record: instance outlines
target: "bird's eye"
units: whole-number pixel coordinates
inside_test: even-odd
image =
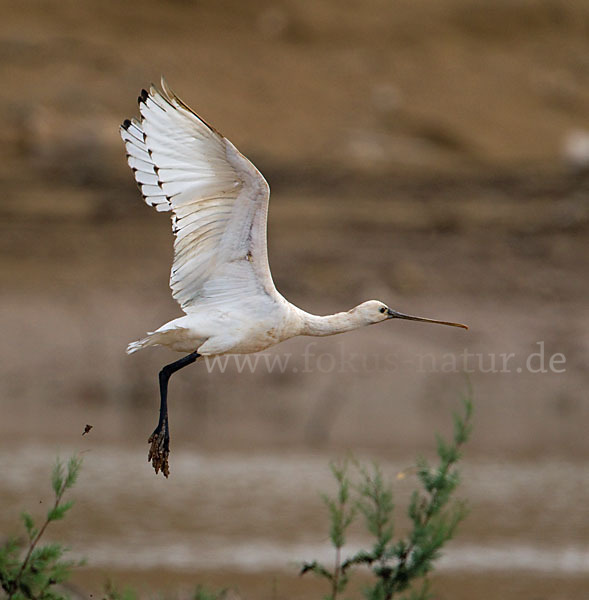
[[[387,307],[384,307],[380,308],[380,313],[383,313],[384,314],[387,309],[385,308]]]

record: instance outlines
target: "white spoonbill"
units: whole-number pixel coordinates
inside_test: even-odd
[[[159,374],[160,394],[159,423],[147,442],[151,443],[148,458],[157,473],[169,474],[169,431],[167,407],[167,382],[173,373],[204,356],[254,353],[298,335],[324,336],[347,332],[364,326],[394,319],[405,319],[468,328],[461,324],[407,315],[396,311],[379,301],[369,300],[345,312],[324,316],[309,314],[287,301],[275,288],[268,263],[266,233],[269,187],[261,173],[235,147],[232,143],[204,121],[176,96],[162,79],[163,93],[151,86],[149,92],[142,90],[139,100],[140,120],[125,120],[120,130],[126,149],[128,160],[146,203],[160,211],[171,211],[174,240],[174,258],[170,280],[172,292],[185,314],[128,346],[128,354],[149,346],[163,345],[188,355],[163,367]]]

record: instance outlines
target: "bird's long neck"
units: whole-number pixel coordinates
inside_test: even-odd
[[[354,315],[348,312],[341,312],[333,315],[321,316],[315,315],[301,311],[302,315],[302,330],[301,335],[320,336],[327,336],[350,331],[362,326],[364,324],[358,322]]]

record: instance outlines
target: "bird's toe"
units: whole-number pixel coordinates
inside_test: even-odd
[[[157,475],[161,471],[166,478],[169,476],[169,438],[164,428],[164,432],[158,427],[149,438],[150,448],[148,454],[148,460],[152,465]]]

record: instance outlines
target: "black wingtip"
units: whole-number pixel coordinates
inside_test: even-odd
[[[123,129],[128,130],[128,129],[131,125],[131,121],[129,119],[125,119],[122,125]]]
[[[144,89],[142,89],[141,92],[140,96],[138,98],[138,103],[145,102],[149,96],[148,92]]]

